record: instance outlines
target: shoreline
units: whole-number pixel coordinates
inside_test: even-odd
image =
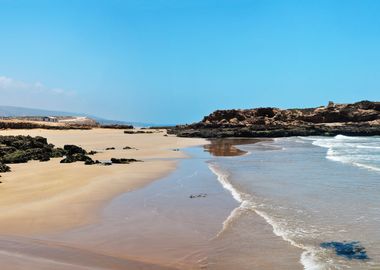
[[[253,210],[255,216],[261,219],[265,222],[267,226],[270,226],[272,230],[273,236],[280,238],[283,243],[287,243],[296,248],[300,250],[300,255],[298,263],[302,265],[304,270],[313,269],[314,264],[312,256],[313,256],[313,251],[296,243],[279,230],[276,225],[269,216],[258,210],[254,205],[249,199],[249,195],[239,191],[230,183],[229,178],[230,176],[228,172],[221,168],[217,165],[212,163],[207,163],[210,170],[216,177],[222,187],[230,193],[233,199],[239,203],[239,206],[234,209],[223,223],[223,227],[221,231],[216,235],[216,238],[223,234],[227,230],[229,226],[233,223],[247,210]],[[311,258],[306,257],[310,254]]]
[[[191,269],[197,264],[193,257],[201,254],[201,249],[207,255],[214,246],[218,251],[224,241],[230,241],[230,219],[235,224],[235,214],[239,216],[244,213],[245,199],[237,192],[233,192],[234,187],[227,188],[228,180],[221,181],[220,176],[212,167],[212,163],[201,161],[215,180],[206,180],[214,182],[213,189],[208,190],[209,194],[218,190],[222,199],[217,203],[210,197],[210,205],[201,211],[213,212],[220,207],[217,219],[194,215],[192,203],[199,200],[189,200],[187,195],[178,198],[163,190],[166,179],[173,178],[172,172],[185,178],[178,170],[178,163],[189,155],[183,151],[178,151],[179,148],[194,148],[209,152],[210,157],[246,156],[250,153],[237,147],[241,145],[255,143],[262,140],[238,139],[226,139],[208,144],[204,139],[191,139],[166,136],[162,133],[126,135],[117,130],[71,131],[53,131],[37,130],[33,133],[29,130],[24,130],[25,134],[47,137],[48,141],[60,146],[67,143],[77,144],[87,150],[101,150],[94,158],[103,159],[115,156],[141,159],[145,162],[125,165],[99,166],[86,166],[82,163],[62,164],[58,163],[59,159],[53,159],[49,162],[39,162],[33,161],[26,164],[12,164],[13,171],[3,178],[5,184],[12,182],[19,182],[19,187],[26,192],[39,187],[44,190],[22,206],[13,203],[21,198],[12,196],[13,201],[5,196],[0,199],[0,210],[3,210],[0,220],[0,243],[6,237],[24,236],[26,240],[14,244],[26,248],[22,250],[26,256],[31,253],[31,258],[44,261],[53,258],[28,248],[28,241],[41,240],[42,250],[53,245],[62,256],[57,257],[58,263],[71,263],[70,252],[83,250],[85,258],[87,253],[103,256],[105,260],[117,259],[119,264],[127,264],[134,269]],[[208,224],[205,228],[210,240],[190,239],[193,232],[181,229],[182,225],[167,223],[162,232],[169,233],[172,237],[166,239],[156,231],[153,242],[140,239],[136,229],[150,227],[148,223],[138,222],[135,229],[122,228],[120,224],[115,227],[106,227],[116,221],[108,220],[104,215],[106,208],[119,198],[130,197],[137,192],[150,196],[155,195],[146,191],[157,185],[161,187],[159,191],[173,197],[175,201],[184,200],[186,207],[180,206],[172,209],[182,210],[188,217],[199,218]],[[268,227],[274,227],[257,212],[251,221],[255,228],[258,244],[256,248],[268,241],[274,241],[274,247],[286,247],[286,243],[279,243],[278,235],[273,231],[268,235]],[[148,245],[152,244],[178,245],[176,252],[150,254]],[[128,232],[133,241],[126,246],[140,242],[137,251],[121,246],[117,248],[120,237],[129,237]],[[93,142],[78,135],[92,133],[103,138],[107,134],[107,140]],[[272,262],[254,256],[254,265],[273,267]],[[70,177],[75,177],[79,175],[83,178],[80,182],[69,181],[69,187],[64,183]],[[145,212],[141,205],[132,206],[131,213]],[[173,262],[173,254],[187,255],[180,260]],[[56,190],[54,184],[49,188],[49,182],[56,182],[63,190]],[[147,212],[145,220],[158,219]],[[121,150],[127,144],[138,149]],[[7,255],[0,249],[0,257],[13,256],[11,253]],[[189,166],[188,170],[195,172],[201,168]],[[51,198],[41,200],[41,196],[52,194]],[[82,269],[80,263],[75,263],[75,269]],[[113,216],[117,220],[123,222],[123,217]],[[158,144],[157,140],[170,140],[167,142]],[[103,241],[110,242],[109,246],[102,246]],[[191,249],[195,252],[199,248],[198,255],[192,255]],[[7,132],[14,134],[20,134],[18,130]],[[183,192],[191,192],[191,188],[184,188]],[[178,241],[170,238],[182,235]],[[194,181],[195,186],[200,184],[199,179]],[[94,261],[89,258],[87,263],[91,265]],[[116,147],[111,151],[105,151],[109,147]],[[257,235],[257,231],[263,233],[264,237]],[[237,201],[239,206],[231,208]],[[8,209],[4,206],[4,202],[8,203]],[[211,251],[210,256],[218,256]],[[175,231],[176,225],[181,233]],[[115,140],[115,136],[123,141]],[[227,190],[226,194],[219,190]],[[163,201],[157,201],[157,206]],[[120,269],[115,267],[107,269]],[[49,218],[45,219],[48,212]],[[28,183],[30,187],[25,188]],[[182,247],[186,243],[187,247]]]
[[[192,158],[180,160],[177,169],[165,177],[139,189],[119,195],[104,209],[101,223],[74,229],[62,234],[47,235],[44,239],[61,242],[88,250],[94,249],[103,253],[121,258],[142,261],[152,264],[170,267],[177,269],[198,269],[200,256],[207,253],[212,244],[212,240],[220,229],[224,220],[236,205],[235,201],[223,188],[209,169],[203,158],[209,158],[209,154],[204,153],[202,145],[184,149]],[[205,191],[206,197],[191,199],[190,194],[198,194]]]

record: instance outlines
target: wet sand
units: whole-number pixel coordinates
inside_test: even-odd
[[[0,239],[0,261],[2,270],[34,269],[43,270],[66,270],[70,269],[79,270],[88,270],[92,269],[103,270],[107,269],[118,270],[132,269],[151,270],[169,270],[173,268],[156,265],[129,259],[124,259],[106,255],[100,253],[65,245],[63,243],[16,236],[2,236]]]
[[[68,231],[64,233],[44,235],[46,241],[56,241],[88,250],[95,248],[105,254],[111,254],[120,258],[126,257],[179,269],[200,269],[198,261],[202,259],[212,240],[222,228],[224,221],[237,204],[218,182],[203,159],[190,158],[181,161],[176,171],[160,180],[140,189],[123,194],[113,200],[103,211],[101,222]],[[204,197],[191,199],[190,196],[202,193],[208,194]],[[202,147],[188,151],[192,152],[202,153]]]

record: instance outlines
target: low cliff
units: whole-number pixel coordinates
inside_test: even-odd
[[[218,110],[203,118],[201,122],[188,125],[177,126],[169,130],[169,133],[184,137],[203,137],[207,138],[218,137],[275,137],[298,136],[314,136],[318,135],[329,136],[340,134],[351,136],[361,136],[380,135],[380,102],[362,101],[351,104],[335,104],[330,102],[328,106],[323,106],[315,108],[293,109],[282,109],[270,107],[240,110]]]

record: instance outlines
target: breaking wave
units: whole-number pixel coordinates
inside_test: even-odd
[[[312,144],[320,147],[327,148],[326,158],[334,161],[352,165],[373,171],[380,172],[380,136],[368,137],[354,137],[339,135],[331,138],[314,138]],[[305,140],[308,138],[304,138]]]
[[[296,242],[290,237],[293,233],[280,222],[278,222],[264,211],[258,209],[257,204],[254,202],[253,197],[236,189],[229,180],[229,174],[214,163],[209,163],[210,170],[216,175],[218,180],[225,189],[229,191],[235,200],[241,204],[232,211],[226,220],[224,221],[222,230],[217,234],[216,238],[220,237],[223,233],[233,222],[235,222],[244,211],[253,211],[264,219],[273,229],[273,233],[294,246],[303,250],[300,258],[300,262],[304,267],[305,270],[322,270],[326,269],[326,265],[317,259],[317,254],[320,250],[311,246],[306,246]]]

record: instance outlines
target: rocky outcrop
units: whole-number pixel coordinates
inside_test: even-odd
[[[100,128],[117,129],[134,129],[134,126],[133,125],[117,124],[103,124],[105,125],[100,125]]]
[[[67,156],[65,158],[60,161],[60,163],[71,163],[81,161],[85,163],[85,165],[91,165],[97,163],[93,160],[88,156],[87,157],[87,152],[82,148],[78,146],[74,145],[64,145],[65,156]]]
[[[46,138],[41,137],[21,136],[0,136],[0,172],[6,172],[10,171],[10,167],[5,164],[23,163],[27,162],[31,160],[47,161],[54,157],[63,157],[66,153],[64,149],[60,148],[55,148],[53,144],[49,144]]]
[[[230,137],[272,137],[303,136],[318,135],[331,136],[339,134],[355,136],[361,136],[380,135],[380,102],[361,101],[353,104],[336,104],[329,102],[328,106],[323,106],[315,108],[295,109],[281,109],[272,107],[240,110],[218,110],[203,118],[201,122],[188,125],[177,126],[168,130],[168,133],[170,133],[185,137],[203,137],[207,138]]]
[[[124,134],[151,134],[156,132],[158,131],[153,131],[137,130],[126,130],[125,129]]]
[[[91,159],[91,158],[84,154],[78,153],[71,155],[67,155],[65,158],[60,161],[60,163],[71,163],[81,161],[86,163],[86,165],[91,165],[96,163]]]
[[[66,152],[67,155],[81,154],[84,155],[86,154],[86,151],[82,148],[78,146],[74,145],[64,145],[64,148],[63,148]]]
[[[31,160],[48,161],[52,157],[57,157],[62,156],[65,154],[62,149],[54,148],[54,145],[48,143],[46,139],[42,137],[20,136],[0,136],[0,163],[6,164],[19,163],[23,163]]]
[[[46,138],[40,137],[23,136],[0,136],[0,173],[8,172],[12,169],[6,164],[25,163],[31,160],[47,161],[53,158],[64,157],[59,163],[63,163],[84,162],[85,165],[102,164],[102,165],[123,164],[128,164],[134,162],[140,162],[142,161],[131,158],[111,158],[111,160],[106,162],[102,162],[98,160],[94,160],[87,155],[93,155],[97,153],[96,151],[90,151],[89,153],[84,149],[76,145],[66,145],[62,148],[56,148],[53,144],[49,144]],[[116,149],[112,147],[111,149]]]
[[[0,163],[0,172],[9,172],[10,171],[10,167],[2,163]]]
[[[0,172],[6,172],[10,171],[10,167],[5,164],[25,163],[31,160],[47,161],[51,158],[66,157],[60,163],[70,163],[79,161],[83,161],[87,165],[95,164],[96,162],[91,159],[83,148],[75,145],[65,145],[64,148],[56,148],[53,144],[49,144],[46,138],[40,137],[23,136],[0,136]]]
[[[111,158],[111,162],[114,164],[128,164],[134,162],[142,162],[141,160],[137,160],[132,158]]]

